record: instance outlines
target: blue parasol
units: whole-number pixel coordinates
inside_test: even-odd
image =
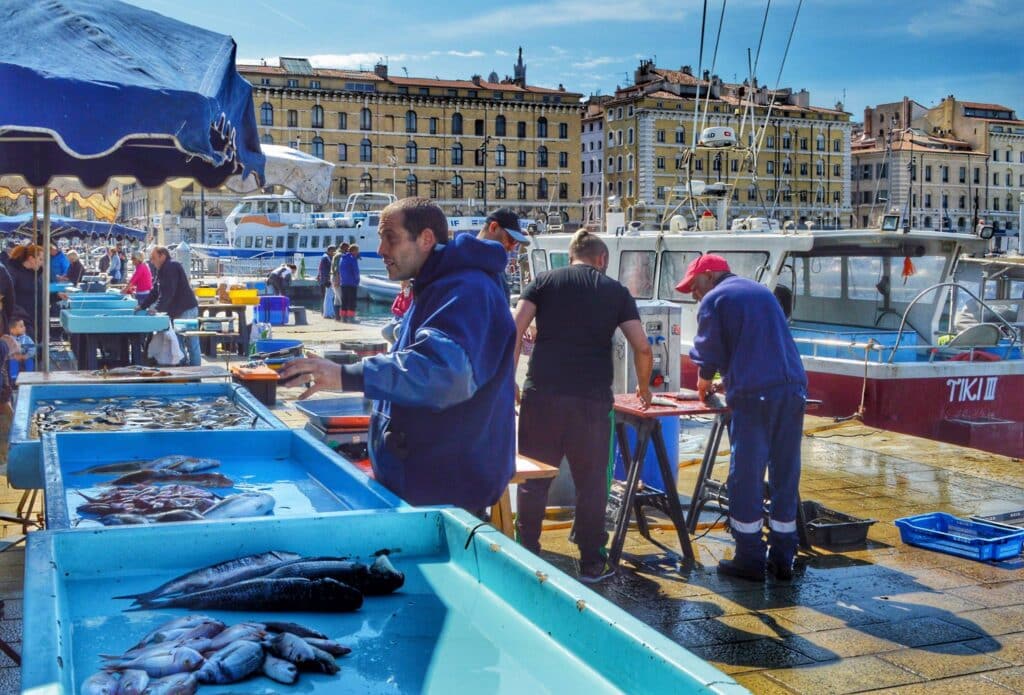
[[[78,235],[79,236],[93,235],[101,237],[109,236],[145,240],[147,232],[119,224],[100,221],[94,221],[51,215],[50,219],[51,231],[51,239],[59,237]],[[41,228],[41,216],[34,219],[31,212],[18,215],[10,216],[0,216],[0,232],[8,234],[14,233],[32,236],[34,228]]]

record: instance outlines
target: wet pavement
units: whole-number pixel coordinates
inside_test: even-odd
[[[755,693],[842,693],[870,691],[1024,693],[1024,562],[982,563],[903,545],[892,519],[917,513],[944,511],[963,516],[1024,509],[1024,462],[852,425],[836,427],[824,419],[807,417],[807,432],[803,452],[802,498],[857,517],[877,519],[862,547],[801,551],[794,581],[757,583],[718,576],[713,568],[719,559],[732,557],[733,542],[721,525],[711,527],[712,514],[695,545],[699,564],[676,572],[659,558],[659,550],[634,531],[627,536],[626,551],[635,555],[635,562],[624,561],[620,573],[596,587],[601,594],[732,676]],[[542,536],[546,558],[572,574],[575,554],[562,523]],[[696,479],[696,466],[683,464],[678,490],[689,495]],[[675,548],[674,531],[663,528],[654,532],[655,538]],[[714,477],[724,479],[728,459],[721,457]]]

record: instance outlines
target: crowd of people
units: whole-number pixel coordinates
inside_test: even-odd
[[[360,282],[359,255],[360,251],[358,245],[345,242],[338,246],[329,246],[319,261],[316,279],[324,302],[325,317],[348,323],[357,323],[357,295]]]

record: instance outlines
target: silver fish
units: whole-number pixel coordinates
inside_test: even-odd
[[[251,622],[243,622],[229,627],[217,635],[212,637],[209,646],[201,651],[216,650],[221,649],[236,641],[248,641],[259,642],[265,638],[267,634],[263,624]]]
[[[286,632],[305,638],[310,638],[327,639],[326,635],[312,628],[291,622],[275,621],[266,621],[265,626],[269,632],[277,633]]]
[[[152,644],[169,640],[169,634],[178,631],[186,631],[204,624],[220,622],[208,616],[200,614],[190,614],[167,621],[153,630],[140,640],[132,649],[137,649]]]
[[[144,691],[144,695],[194,695],[198,688],[198,681],[193,673],[181,673],[155,680],[151,680],[148,688]]]
[[[280,551],[271,551],[237,558],[186,573],[171,580],[151,591],[140,594],[114,597],[119,599],[132,598],[139,603],[160,597],[202,590],[236,582],[252,577],[263,575],[270,567],[301,558],[298,554]]]
[[[310,638],[308,637],[304,640],[311,645],[333,656],[344,656],[352,652],[351,648],[345,646],[334,640],[326,639]]]
[[[263,647],[255,642],[240,640],[232,643],[211,655],[195,674],[200,683],[213,683],[217,684],[234,683],[244,679],[261,669],[264,657]]]
[[[301,670],[333,674],[337,673],[340,669],[332,655],[313,646],[314,659],[304,662],[300,666]]]
[[[120,674],[105,672],[99,672],[92,675],[82,683],[80,691],[82,695],[117,695],[120,678]]]
[[[295,664],[289,661],[277,657],[272,654],[266,653],[264,659],[262,670],[263,674],[274,681],[285,684],[294,684],[298,678],[298,670]]]
[[[290,633],[280,633],[267,642],[266,646],[271,653],[279,657],[296,664],[302,664],[306,662],[315,660],[315,648],[304,639]]]
[[[242,518],[267,515],[273,511],[275,504],[275,499],[269,494],[257,492],[246,492],[229,496],[218,502],[204,512],[202,517],[209,519]]]
[[[150,677],[145,671],[141,670],[132,669],[123,671],[119,685],[118,695],[142,695],[148,686],[150,681]]]
[[[194,458],[190,457],[173,466],[174,469],[182,472],[191,473],[204,471],[219,467],[220,463],[218,460],[206,458]]]
[[[179,673],[194,671],[202,665],[204,660],[201,654],[192,649],[181,647],[177,647],[167,653],[144,656],[128,660],[112,661],[108,663],[108,668],[120,670],[129,669],[142,669],[151,677],[158,678]]]

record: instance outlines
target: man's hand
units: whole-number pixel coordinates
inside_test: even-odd
[[[647,385],[641,384],[637,386],[636,395],[641,403],[641,408],[645,410],[650,406],[653,398],[650,388]]]
[[[329,360],[318,357],[310,357],[293,360],[287,363],[280,373],[280,385],[284,387],[297,387],[306,386],[312,380],[312,384],[299,396],[299,400],[303,400],[321,390],[341,390],[341,369],[339,365]]]
[[[698,377],[697,386],[697,390],[700,401],[705,402],[709,397],[715,393],[716,387],[712,380]]]

